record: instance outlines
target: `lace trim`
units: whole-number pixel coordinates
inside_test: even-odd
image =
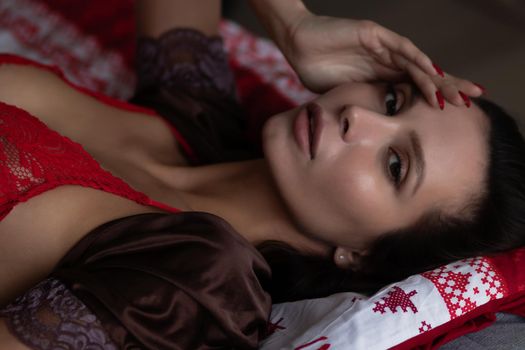
[[[140,38],[137,47],[137,65],[138,91],[157,86],[192,88],[211,88],[223,94],[232,94],[235,88],[234,78],[228,63],[228,59],[223,47],[223,41],[219,36],[209,37],[196,30],[178,28],[164,33],[158,39],[146,38]]]
[[[77,350],[84,349],[95,350],[99,349],[116,350],[117,346],[113,343],[95,315],[58,280],[50,278],[39,283],[33,288],[0,311],[0,315],[5,316],[10,332],[26,345],[34,349],[44,350],[53,349],[73,349]]]
[[[140,192],[134,190],[122,180],[102,168],[80,145],[50,129],[42,122],[25,111],[13,106],[0,102],[0,219],[6,216],[17,203],[25,201],[43,192],[61,185],[67,184],[84,186],[98,189],[133,200],[139,204],[159,206],[159,204]],[[164,205],[163,209],[178,212],[178,210]]]

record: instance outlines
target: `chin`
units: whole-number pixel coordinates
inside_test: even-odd
[[[291,118],[284,113],[271,116],[264,124],[261,131],[261,144],[263,152],[266,158],[274,156],[277,153],[283,153],[278,151],[291,146],[287,144],[288,137],[290,133],[290,126],[288,120]]]

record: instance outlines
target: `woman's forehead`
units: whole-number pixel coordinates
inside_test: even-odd
[[[425,157],[426,175],[421,187],[421,200],[428,201],[441,202],[446,206],[453,206],[462,205],[463,198],[466,202],[473,193],[481,191],[486,177],[486,169],[488,162],[488,119],[476,105],[469,108],[449,105],[442,111],[429,106],[425,102],[418,101],[411,110],[414,115],[413,127],[420,133],[422,151]]]
[[[451,147],[474,145],[481,146],[488,144],[489,121],[482,110],[476,105],[472,105],[470,108],[448,104],[443,111],[431,106],[420,96],[416,96],[414,102],[410,108],[406,110],[404,118],[409,119],[409,125],[419,133],[421,138],[437,138],[438,140],[449,141]],[[446,143],[441,147],[448,147]]]

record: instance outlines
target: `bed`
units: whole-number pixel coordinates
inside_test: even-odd
[[[410,348],[433,349],[463,335],[484,329],[503,317],[504,313],[525,317],[525,247],[496,256],[476,257],[455,262],[386,286],[371,297],[352,293],[340,293],[328,297],[273,305],[268,330],[269,335],[261,344],[261,349],[406,349]],[[122,99],[131,97],[135,81],[133,73],[134,33],[133,4],[131,0],[78,1],[64,0],[1,0],[0,5],[0,52],[12,52],[43,63],[58,66],[70,80],[89,89]],[[303,87],[280,53],[271,42],[254,36],[233,22],[223,21],[220,31],[230,56],[230,64],[234,70],[239,98],[247,113],[250,137],[256,145],[259,141],[259,130],[266,119],[273,114],[309,100],[314,96]],[[522,319],[517,317],[514,321],[519,324]]]

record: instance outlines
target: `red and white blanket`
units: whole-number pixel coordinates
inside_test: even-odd
[[[387,286],[370,298],[353,293],[342,293],[323,298],[274,305],[270,319],[271,334],[261,345],[262,349],[395,349],[417,348],[433,349],[463,334],[484,328],[495,320],[495,312],[510,312],[525,316],[525,247],[494,257],[479,257],[458,261],[425,273],[415,275],[403,281]],[[136,81],[132,70],[135,39],[132,0],[102,0],[84,1],[62,0],[1,0],[0,5],[0,52],[10,52],[44,63],[57,65],[70,80],[89,89],[122,99],[130,98]],[[303,87],[280,53],[271,42],[255,37],[234,23],[225,21],[220,27],[235,75],[240,99],[246,109],[254,134],[269,116],[309,100],[314,96]]]

